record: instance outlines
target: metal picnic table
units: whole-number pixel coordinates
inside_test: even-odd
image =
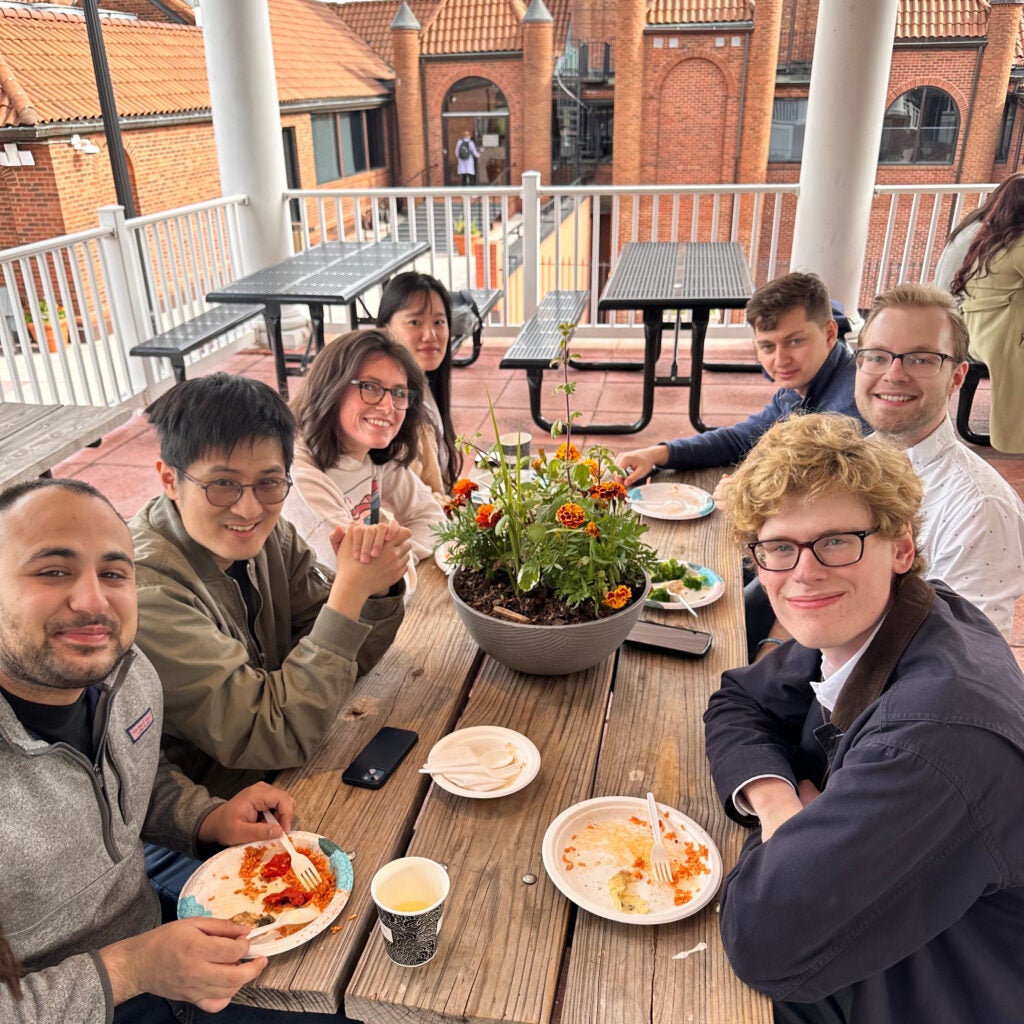
[[[689,417],[694,428],[702,432],[710,429],[701,419],[700,408],[705,338],[712,310],[743,309],[754,291],[743,247],[737,242],[628,242],[623,248],[598,303],[598,311],[641,310],[646,338],[643,364],[572,361],[579,369],[637,369],[643,372],[641,417],[619,432],[638,432],[649,424],[653,411],[655,386],[690,386]],[[664,312],[681,310],[691,311],[691,367],[689,376],[677,375],[674,362],[669,376],[657,376],[656,365],[661,354]]]
[[[327,242],[296,254],[274,265],[255,272],[207,295],[208,302],[245,303],[265,306],[264,316],[275,362],[278,390],[283,397],[288,398],[287,363],[281,332],[281,307],[286,304],[306,304],[309,309],[316,351],[322,350],[324,342],[324,305],[348,305],[350,321],[354,328],[359,322],[357,302],[366,290],[382,283],[404,266],[430,249],[429,242],[398,241],[351,242]],[[299,358],[303,372],[309,357],[308,345],[307,353]]]

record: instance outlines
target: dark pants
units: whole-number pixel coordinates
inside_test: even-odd
[[[148,843],[144,845],[146,874],[160,901],[162,921],[166,923],[177,920],[177,903],[182,887],[195,871],[201,866],[201,862],[185,855],[159,846]]]
[[[462,185],[470,185],[474,184],[475,174],[473,173],[462,173],[460,176]]]
[[[189,1003],[167,1000],[145,993],[114,1008],[114,1024],[355,1024],[341,1012],[333,1014],[294,1012],[253,1008],[232,1004],[216,1014],[208,1013]]]

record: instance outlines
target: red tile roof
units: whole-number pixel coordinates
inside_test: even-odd
[[[750,21],[753,17],[753,3],[749,0],[649,0],[647,14],[647,25],[699,24],[704,23]]]
[[[986,36],[989,6],[988,0],[901,0],[898,10],[896,32],[896,39],[955,38],[974,38]]]
[[[379,55],[389,63],[393,63],[393,54],[390,27],[399,5],[398,0],[354,0],[354,2],[334,3],[327,5]],[[407,0],[414,15],[422,27],[428,24],[444,0]]]
[[[100,117],[100,112],[83,15],[0,7],[0,127]],[[313,0],[268,0],[280,101],[379,96],[388,91],[381,81],[394,78],[390,68],[322,5]],[[103,22],[103,33],[118,110],[124,117],[207,110],[210,102],[201,30],[195,27],[112,18]],[[310,40],[333,56],[330,61],[310,59]]]

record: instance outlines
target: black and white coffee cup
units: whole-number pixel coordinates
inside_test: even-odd
[[[378,923],[389,958],[398,965],[418,966],[431,960],[436,953],[445,904],[449,889],[449,876],[442,865],[428,858],[406,857],[385,864],[374,876],[371,882],[371,895],[378,910]]]

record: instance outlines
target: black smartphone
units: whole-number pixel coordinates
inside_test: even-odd
[[[342,775],[342,781],[353,786],[375,789],[382,787],[395,769],[418,740],[418,735],[415,731],[390,727],[382,727],[345,770]]]
[[[701,657],[709,651],[712,641],[712,634],[706,632],[644,620],[638,620],[625,642],[638,646],[691,657]]]

